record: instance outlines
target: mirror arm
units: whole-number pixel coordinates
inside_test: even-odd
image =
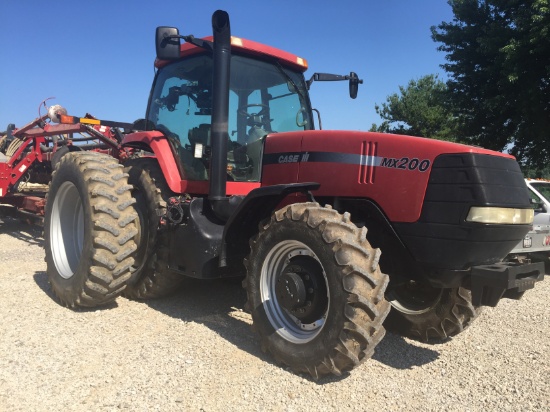
[[[181,39],[198,47],[211,51],[213,51],[213,42],[194,37],[193,35],[165,35],[162,41],[161,47],[165,45],[172,40]]]
[[[306,81],[307,86],[308,90],[313,82],[316,81],[336,81],[351,80],[353,76],[349,75],[340,75],[324,73],[314,73],[310,79]],[[356,80],[357,78],[357,83],[359,84],[363,84],[363,80],[355,77]]]
[[[186,36],[178,36],[181,38],[185,41],[194,45],[201,48],[205,49],[209,51],[213,51],[213,42],[194,37],[193,35],[190,35]]]

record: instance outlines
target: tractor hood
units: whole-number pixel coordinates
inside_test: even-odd
[[[424,138],[379,133],[323,130],[272,134],[267,137],[263,160],[262,186],[280,183],[313,181],[322,184],[314,196],[333,196],[353,198],[368,198],[380,205],[391,221],[412,222],[419,220],[430,177],[435,164],[439,168],[448,168],[449,172],[447,179],[454,180],[454,190],[460,191],[462,187],[468,187],[463,194],[465,202],[472,197],[471,189],[491,177],[491,190],[509,192],[511,186],[516,186],[521,193],[513,203],[518,207],[529,208],[525,184],[518,164],[512,156],[502,153],[471,146]]]

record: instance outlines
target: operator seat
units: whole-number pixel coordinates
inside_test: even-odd
[[[190,180],[207,180],[208,176],[207,169],[202,160],[194,157],[195,146],[198,144],[202,144],[204,148],[210,145],[210,124],[200,124],[199,126],[189,130],[188,135],[188,139],[191,147],[189,149],[181,149],[180,152],[184,165],[185,170]]]
[[[197,127],[193,128],[189,130],[188,135],[188,139],[191,145],[193,146],[198,143],[202,144],[204,146],[210,145],[210,134],[211,124],[201,124]]]

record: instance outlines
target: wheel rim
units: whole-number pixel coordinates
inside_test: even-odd
[[[82,254],[84,239],[84,211],[78,190],[72,182],[65,182],[60,186],[53,202],[50,227],[50,246],[54,263],[57,270],[60,276],[65,279],[71,278],[74,274],[78,266]]]
[[[426,284],[419,283],[414,281],[411,281],[405,284],[395,287],[387,294],[388,299],[392,307],[403,313],[415,315],[425,313],[437,306],[441,299],[443,289],[439,288],[435,288]]]
[[[290,342],[300,344],[307,343],[316,337],[324,327],[330,304],[327,279],[319,259],[309,247],[298,241],[286,240],[277,244],[268,254],[262,266],[260,285],[260,292],[263,306],[266,314],[271,324],[279,335]],[[299,303],[298,295],[304,299]]]

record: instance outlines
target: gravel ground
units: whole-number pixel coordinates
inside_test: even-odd
[[[263,353],[250,329],[250,316],[242,311],[246,296],[237,281],[197,282],[172,298],[143,303],[120,298],[113,305],[97,310],[70,311],[56,303],[47,284],[41,230],[12,220],[4,220],[0,228],[0,411],[179,411],[230,411],[383,410],[398,411],[541,411],[550,409],[550,307],[550,281],[548,277],[519,301],[504,300],[495,308],[489,308],[463,333],[443,345],[426,345],[388,333],[371,359],[344,377],[331,377],[316,381],[292,373],[276,365]]]

